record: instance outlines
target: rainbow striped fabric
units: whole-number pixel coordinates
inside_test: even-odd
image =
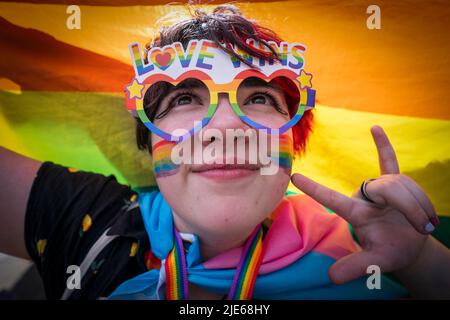
[[[255,283],[259,270],[263,255],[263,231],[262,226],[258,226],[252,233],[244,248],[242,256],[236,271],[230,291],[227,298],[230,300],[251,300]]]
[[[262,229],[258,226],[243,246],[222,253],[206,261],[202,261],[198,237],[194,234],[192,243],[186,245],[186,273],[188,282],[212,292],[224,295],[228,293],[230,299],[382,299],[406,297],[408,294],[404,288],[387,278],[382,277],[382,290],[369,290],[366,285],[367,278],[363,277],[343,285],[334,285],[328,277],[328,269],[336,260],[359,249],[352,238],[347,223],[337,215],[331,214],[324,208],[308,197],[300,195],[286,197],[271,216],[272,222],[262,241]],[[166,260],[164,271],[170,273],[161,278],[161,270],[152,269],[123,283],[110,295],[109,299],[183,299],[183,272],[171,266],[184,260],[176,259],[182,247],[180,240],[174,236],[174,231],[172,211],[159,190],[149,193],[140,193],[139,204],[146,229],[154,255],[162,261]],[[170,289],[166,291],[166,297],[162,296],[159,290],[164,284],[163,278]]]
[[[345,6],[322,1],[255,1],[237,4],[244,14],[277,31],[286,41],[303,43],[307,46],[308,66],[314,75],[314,86],[318,88],[316,122],[306,155],[294,163],[294,170],[303,172],[319,182],[350,195],[364,179],[378,174],[376,154],[369,132],[370,125],[379,124],[385,128],[397,151],[402,171],[416,180],[430,196],[439,214],[449,216],[450,172],[450,123],[448,77],[450,66],[447,62],[450,42],[441,42],[450,26],[448,6],[442,1],[423,3],[411,0],[383,3],[383,10],[391,14],[383,16],[382,30],[368,30],[363,20],[366,7],[357,1]],[[133,76],[128,45],[134,41],[142,44],[148,42],[159,29],[154,23],[166,14],[179,18],[188,17],[187,9],[179,5],[165,5],[165,1],[135,1],[131,7],[124,2],[85,0],[81,6],[81,30],[65,29],[67,5],[49,1],[1,1],[0,38],[0,140],[3,146],[28,156],[107,175],[114,174],[120,182],[142,187],[155,184],[154,176],[149,169],[147,153],[137,151],[133,146],[135,137],[134,124],[124,109],[123,87]],[[421,39],[420,51],[416,51],[417,39]],[[319,23],[316,16],[326,11]],[[213,8],[213,4],[204,6],[207,11]],[[427,21],[427,28],[422,28],[422,21]],[[347,19],[359,15],[361,19]]]
[[[329,187],[350,195],[364,179],[379,175],[376,151],[369,132],[370,125],[378,124],[384,128],[392,141],[400,162],[400,169],[420,184],[430,197],[444,225],[443,216],[450,217],[450,151],[449,64],[447,54],[450,50],[450,42],[444,40],[450,27],[450,8],[444,1],[424,2],[405,0],[393,2],[383,1],[382,9],[390,14],[383,16],[381,30],[368,30],[364,22],[366,7],[363,2],[354,1],[345,6],[325,0],[283,1],[256,1],[237,4],[245,15],[273,29],[288,42],[300,42],[307,45],[308,67],[314,75],[314,85],[318,90],[316,98],[315,123],[306,154],[293,162],[293,172],[301,172]],[[155,186],[155,180],[147,152],[139,152],[135,146],[135,122],[124,109],[123,88],[133,75],[128,44],[133,41],[143,44],[150,41],[160,27],[154,23],[164,15],[180,18],[188,18],[187,8],[179,5],[165,5],[167,1],[134,1],[132,7],[127,2],[87,0],[81,6],[81,30],[70,30],[64,26],[68,18],[67,5],[50,1],[15,0],[0,2],[0,139],[2,146],[30,157],[107,175],[114,174],[119,182],[137,187]],[[450,245],[450,222],[440,238]],[[216,2],[203,8],[210,11]],[[299,191],[291,184],[289,190]]]
[[[184,250],[182,241],[178,233],[174,227],[174,242],[172,250],[167,257],[165,262],[166,284],[166,300],[188,300],[188,285],[186,269],[186,263]]]
[[[241,260],[235,274],[231,288],[227,298],[230,300],[250,300],[252,297],[253,290],[263,255],[263,227],[258,225],[252,233],[246,243],[241,258]],[[173,247],[165,261],[166,287],[166,300],[188,300],[188,285],[186,264],[186,260],[182,241],[178,232],[174,227],[174,240]]]

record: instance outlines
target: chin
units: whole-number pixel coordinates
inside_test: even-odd
[[[248,231],[265,218],[265,213],[261,210],[248,207],[242,207],[236,208],[236,206],[226,203],[222,203],[212,207],[208,205],[198,210],[200,214],[194,218],[198,219],[197,225],[203,232],[212,233],[217,236],[222,235],[226,235],[231,237],[235,234],[237,235]]]
[[[195,204],[194,206],[199,214],[196,218],[200,218],[199,224],[200,222],[204,227],[216,229],[217,227],[238,229],[242,228],[247,229],[254,226],[271,213],[267,211],[269,204],[261,201],[260,199],[245,197],[241,194],[240,196],[232,197],[222,197],[215,200]]]

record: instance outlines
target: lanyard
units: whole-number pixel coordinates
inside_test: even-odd
[[[262,260],[263,254],[263,236],[264,234],[262,225],[258,225],[254,230],[246,242],[235,274],[233,280],[230,291],[227,297],[228,300],[249,300],[252,298],[253,290]],[[185,254],[182,239],[174,227],[174,244],[172,249],[166,259],[165,265],[166,281],[166,300],[186,300],[188,297],[188,281]]]

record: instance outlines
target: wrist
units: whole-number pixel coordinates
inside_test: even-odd
[[[422,299],[426,298],[437,299],[450,299],[450,277],[448,274],[448,269],[450,265],[450,250],[431,236],[428,236],[421,251],[413,263],[405,268],[394,273],[407,289],[413,297]]]
[[[421,249],[419,253],[413,261],[407,266],[394,272],[394,274],[402,280],[418,274],[424,271],[427,265],[427,260],[433,250],[434,242],[432,236],[427,236]]]

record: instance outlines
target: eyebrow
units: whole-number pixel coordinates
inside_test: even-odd
[[[190,78],[183,81],[179,84],[170,88],[170,92],[169,93],[176,90],[190,88],[194,89],[198,88],[202,88],[204,86],[200,80],[194,78]]]
[[[278,93],[282,94],[283,92],[279,86],[275,84],[268,82],[267,82],[262,79],[255,77],[250,77],[252,78],[248,78],[243,81],[242,86],[246,88],[261,87],[268,87],[274,90]]]

